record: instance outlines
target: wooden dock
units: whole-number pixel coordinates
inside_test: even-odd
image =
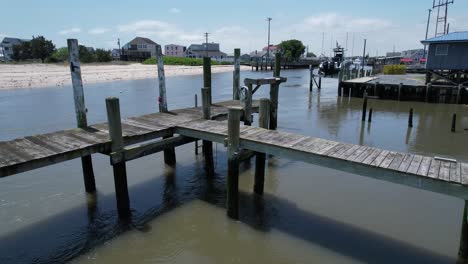
[[[76,115],[78,128],[0,142],[0,178],[81,157],[86,191],[91,193],[96,191],[91,155],[97,153],[108,155],[113,169],[118,216],[127,219],[131,214],[131,210],[127,182],[126,162],[158,152],[164,152],[164,162],[171,167],[176,163],[176,147],[203,139],[203,153],[207,178],[214,177],[213,152],[212,142],[223,143],[227,148],[228,175],[226,179],[227,215],[237,220],[239,207],[239,188],[238,184],[240,155],[242,151],[249,150],[255,154],[255,184],[253,190],[257,195],[262,195],[265,176],[265,165],[266,153],[289,159],[298,160],[381,180],[456,197],[465,200],[464,217],[462,221],[462,236],[460,246],[460,254],[464,259],[468,259],[468,221],[467,216],[468,202],[468,164],[458,161],[379,149],[367,146],[351,144],[280,131],[276,131],[277,126],[279,87],[287,79],[280,77],[280,54],[276,54],[273,78],[245,79],[244,86],[240,88],[239,59],[240,51],[236,51],[233,79],[233,100],[213,103],[211,96],[211,62],[209,58],[204,58],[204,81],[201,89],[202,106],[168,111],[161,47],[157,47],[159,89],[159,113],[153,113],[140,116],[121,119],[119,99],[114,97],[106,99],[107,123],[88,125],[86,121],[86,112],[79,60],[77,40],[69,40],[69,57],[74,93]],[[270,89],[270,99],[263,98],[258,101],[253,100],[253,95],[263,85],[268,85]],[[258,113],[259,127],[252,127],[252,113]]]

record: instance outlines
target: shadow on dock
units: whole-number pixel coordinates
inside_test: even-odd
[[[225,209],[225,184],[226,166],[221,165],[214,180],[206,180],[201,158],[191,166],[177,165],[174,170],[170,170],[164,175],[156,175],[153,179],[137,185],[130,186],[130,191],[133,211],[130,221],[120,221],[116,213],[114,194],[89,196],[84,204],[0,238],[0,263],[63,263],[79,256],[130,230],[149,232],[148,223],[163,214],[192,201],[198,199],[221,208]],[[294,203],[267,193],[262,197],[249,193],[240,192],[240,221],[257,230],[264,232],[276,229],[305,241],[321,246],[345,256],[367,263],[455,263],[456,259],[445,256],[354,226],[298,208]],[[253,168],[247,163],[240,167],[241,172]],[[225,153],[220,153],[218,163],[225,161]]]

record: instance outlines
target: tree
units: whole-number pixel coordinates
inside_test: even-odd
[[[318,57],[312,52],[308,52],[306,55],[306,57]]]
[[[66,47],[62,47],[58,49],[50,56],[52,62],[62,62],[68,60],[68,48]]]
[[[100,49],[96,49],[96,60],[99,62],[107,62],[112,61],[112,59],[111,52],[108,50]]]
[[[93,49],[92,48],[88,48],[82,45],[79,45],[79,56],[80,62],[84,63],[88,63],[95,62],[96,60],[96,55]]]
[[[303,54],[305,50],[305,46],[303,44],[300,40],[292,39],[293,40],[282,41],[279,45],[281,52],[283,56],[289,59],[296,60]]]
[[[50,40],[46,40],[43,36],[39,36],[37,37],[33,37],[33,38],[30,43],[31,48],[31,52],[32,58],[37,59],[41,59],[42,63],[47,58],[52,55],[52,54],[55,50],[55,45]]]
[[[29,41],[25,41],[18,45],[14,45],[13,48],[13,53],[12,58],[14,61],[18,61],[32,59],[31,44]]]

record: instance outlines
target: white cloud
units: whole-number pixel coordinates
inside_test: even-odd
[[[81,29],[77,27],[72,27],[74,28],[65,29],[58,32],[61,35],[67,35],[75,33],[77,33],[81,32]]]
[[[94,28],[88,31],[89,34],[96,35],[103,34],[110,31],[110,29],[109,28],[97,27],[98,28]]]
[[[173,7],[175,8],[172,8],[168,11],[171,13],[172,13],[176,14],[181,12],[181,10],[177,8]]]
[[[390,21],[378,18],[373,18],[355,17],[343,15],[336,13],[323,13],[315,16],[311,16],[306,18],[301,22],[292,26],[299,32],[326,32],[330,31],[335,32],[362,32],[377,31],[386,29],[392,26],[392,23]]]

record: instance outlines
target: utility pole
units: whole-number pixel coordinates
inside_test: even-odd
[[[364,47],[363,51],[362,66],[362,70],[364,70],[365,63],[365,59],[366,45],[366,41],[368,40],[364,39]]]
[[[324,42],[325,32],[322,32],[322,41],[321,52],[321,56],[324,56]]]
[[[430,20],[432,9],[428,9],[428,15],[427,24],[426,31],[425,40],[427,40],[428,36],[429,26]],[[424,54],[423,58],[426,58],[427,45],[425,43],[424,45]]]
[[[269,57],[270,41],[270,24],[272,19],[271,17],[267,17],[268,25],[268,35],[267,50],[267,58],[266,58],[268,62]]]
[[[204,34],[206,42],[205,40],[205,54],[207,58],[208,56],[208,35],[211,33],[205,32]]]
[[[354,57],[354,52],[355,38],[355,34],[353,31],[352,45],[352,57]]]

